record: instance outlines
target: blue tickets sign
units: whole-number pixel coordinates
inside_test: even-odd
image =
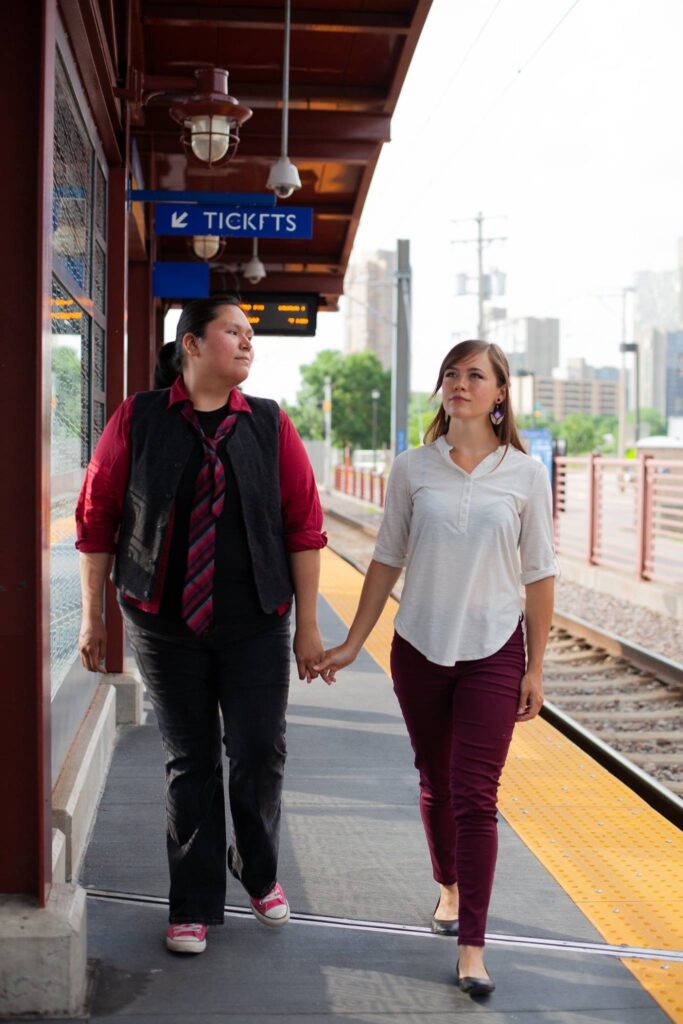
[[[179,204],[165,203],[155,205],[155,234],[160,235],[180,235],[184,236],[205,235],[256,238],[311,239],[313,232],[313,208],[258,208]]]

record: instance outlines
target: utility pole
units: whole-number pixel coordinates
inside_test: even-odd
[[[627,347],[627,294],[636,290],[634,286],[623,286],[621,290],[622,309],[621,328],[621,342],[620,346],[621,362],[619,374],[618,409],[618,434],[617,455],[620,460],[624,458],[627,445],[627,412],[629,404],[628,399],[628,383],[626,363],[626,351],[633,351]]]
[[[486,327],[484,317],[484,300],[485,284],[483,268],[483,214],[479,212],[476,219],[477,225],[477,245],[478,267],[478,338],[485,341]]]
[[[411,287],[410,248],[409,240],[402,239],[397,242],[396,305],[396,329],[393,348],[392,369],[391,437],[394,457],[407,449],[408,443],[408,411],[410,376]]]
[[[483,257],[484,246],[496,241],[507,241],[506,236],[498,236],[484,237],[484,224],[485,218],[481,211],[473,218],[461,218],[451,223],[475,222],[477,226],[477,238],[452,240],[451,244],[477,244],[477,285],[478,307],[478,322],[477,335],[480,340],[486,340],[486,327],[484,311],[484,303],[486,296],[486,282]],[[487,218],[491,220],[500,218]]]
[[[331,417],[332,409],[332,381],[330,376],[325,376],[324,380],[323,403],[324,435],[324,488],[327,493],[331,490],[331,465],[332,443]]]

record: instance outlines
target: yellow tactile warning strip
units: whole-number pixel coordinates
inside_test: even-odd
[[[500,808],[508,823],[569,895],[608,943],[650,948],[678,950],[683,948],[683,834],[541,718],[517,727],[500,789]],[[676,1024],[683,1024],[683,964],[625,959],[624,963]],[[363,576],[331,551],[323,550],[321,593],[347,626],[354,616]],[[389,651],[397,603],[390,601],[364,647],[382,669],[389,675]]]
[[[73,534],[75,537],[76,526],[74,516],[72,515],[61,517],[51,522],[49,526],[49,545],[53,546],[67,539]]]

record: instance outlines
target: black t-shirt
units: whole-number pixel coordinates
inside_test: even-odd
[[[212,635],[228,639],[239,636],[252,635],[267,629],[279,619],[277,611],[266,615],[260,607],[236,479],[225,450],[245,414],[238,413],[234,427],[218,444],[217,452],[225,470],[225,498],[223,510],[217,522],[214,570]],[[190,523],[194,498],[195,482],[203,461],[203,447],[198,436],[181,478],[175,498],[172,536],[158,615],[142,611],[122,600],[124,612],[133,622],[150,631],[177,636],[194,636],[181,617]],[[205,435],[213,438],[219,426],[229,413],[229,402],[221,408],[207,412],[195,411]]]

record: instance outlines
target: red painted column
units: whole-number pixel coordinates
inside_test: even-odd
[[[33,895],[44,906],[51,882],[50,679],[49,662],[49,603],[50,341],[52,167],[56,12],[54,0],[29,0],[19,5],[2,5],[0,27],[5,44],[0,69],[0,91],[12,100],[5,105],[5,136],[19,142],[3,165],[3,217],[0,235],[0,274],[3,285],[3,338],[0,354],[5,430],[1,433],[2,497],[0,504],[0,662],[3,682],[0,688],[0,747],[6,768],[2,776],[3,812],[0,851],[0,893]]]
[[[110,166],[108,196],[107,336],[107,417],[111,416],[126,395],[127,293],[128,243],[128,218],[126,206],[126,194],[128,173],[127,158],[122,166]],[[107,627],[107,646],[106,671],[119,673],[123,671],[124,640],[123,623],[113,584],[108,580],[106,587],[105,615]],[[125,153],[129,150],[126,144]]]
[[[151,292],[151,267],[149,262],[130,262],[128,269],[128,394],[150,389],[152,385],[153,370],[156,359],[155,338],[155,322]]]

